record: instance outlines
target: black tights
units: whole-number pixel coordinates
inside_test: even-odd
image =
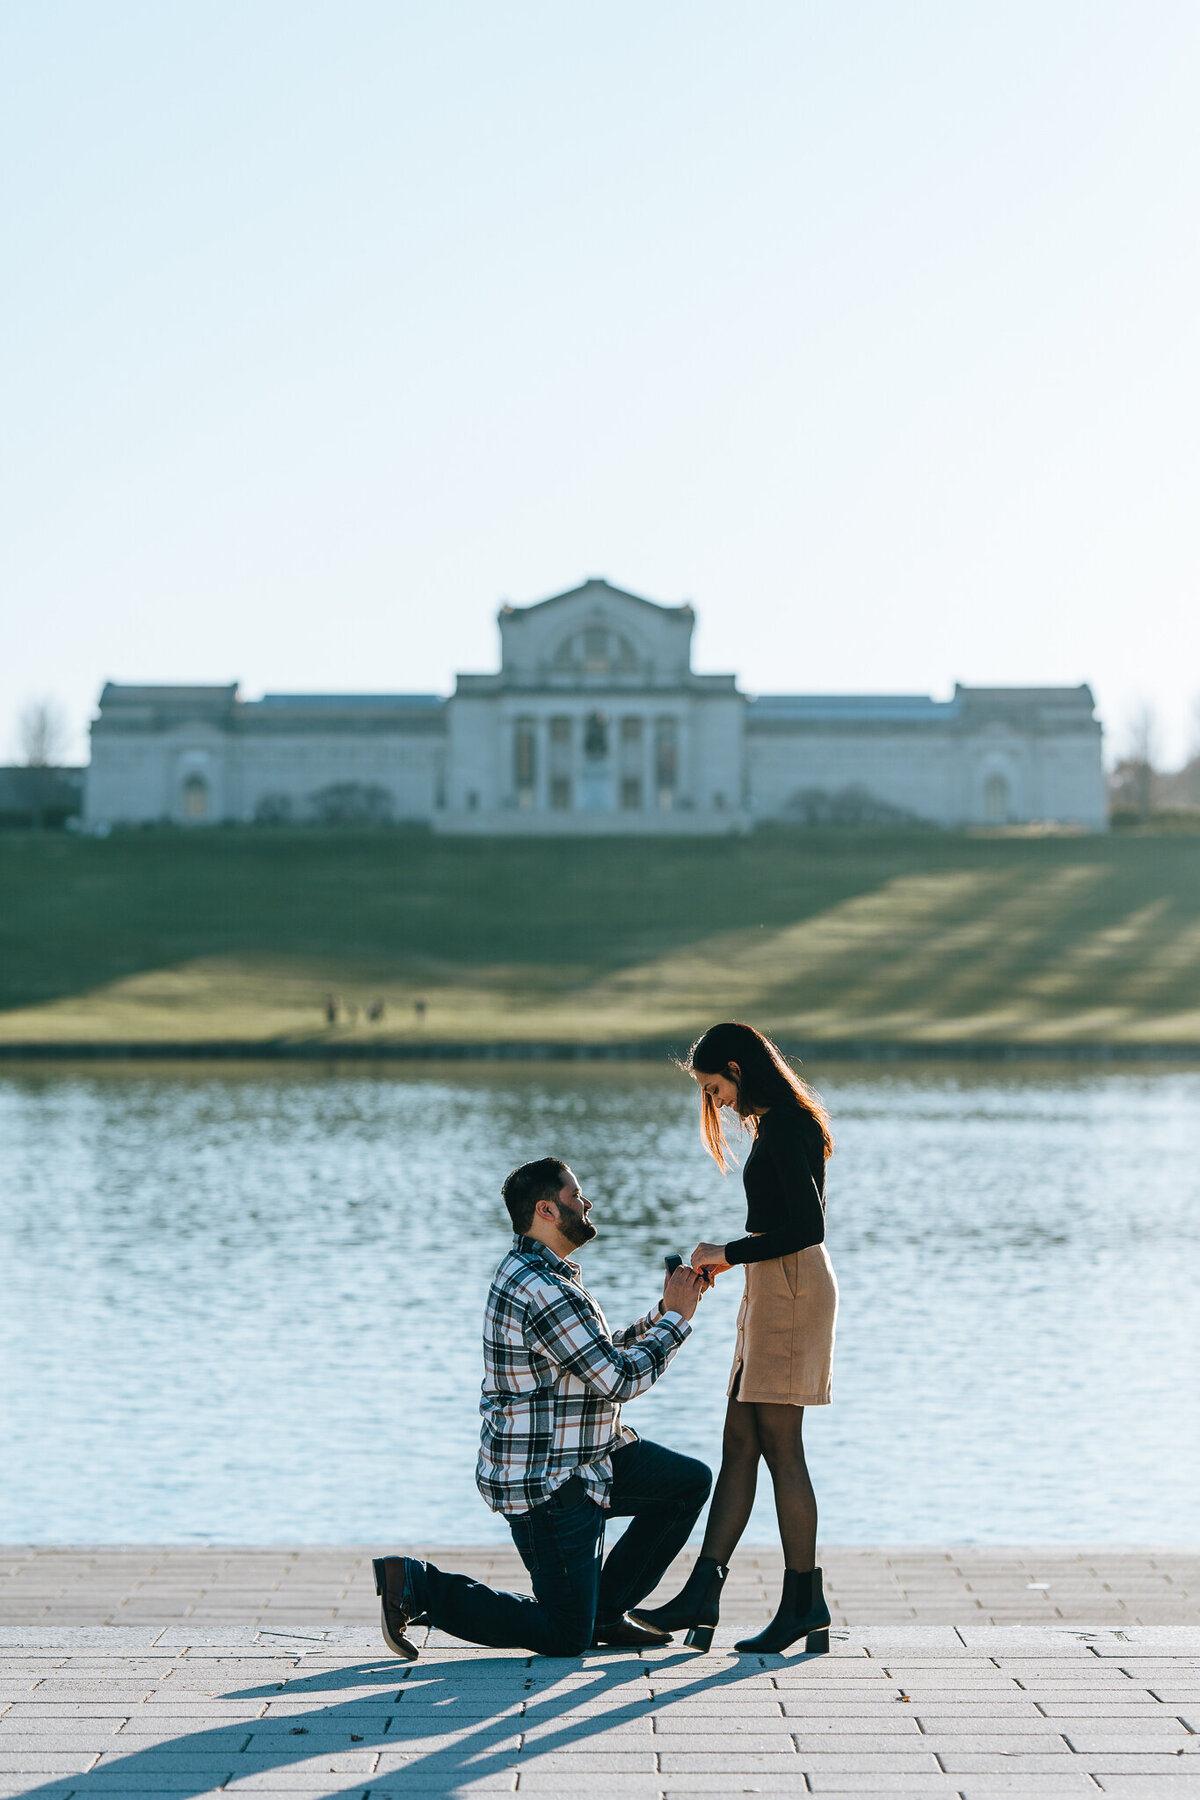
[[[817,1505],[802,1442],[803,1407],[784,1404],[748,1403],[731,1397],[727,1407],[721,1467],[713,1495],[701,1554],[727,1565],[748,1522],[754,1501],[760,1456],[765,1459],[772,1478],[778,1520],[786,1567],[802,1572],[815,1568]]]

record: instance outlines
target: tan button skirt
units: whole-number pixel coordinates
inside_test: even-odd
[[[745,1290],[737,1318],[737,1338],[728,1394],[746,1402],[804,1405],[829,1405],[838,1298],[836,1278],[824,1243],[776,1258],[745,1265]]]

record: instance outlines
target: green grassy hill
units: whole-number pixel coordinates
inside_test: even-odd
[[[747,1017],[789,1038],[1049,1043],[1076,1040],[1134,1043],[1200,1041],[1200,837],[993,837],[940,834],[763,833],[731,840],[448,840],[406,832],[224,831],[118,833],[104,841],[51,834],[0,834],[0,1042],[250,1039],[682,1040],[718,1016]],[[325,1026],[321,1008],[328,992],[358,1006],[380,997],[384,1019]],[[423,1027],[414,1018],[418,998],[428,1005]]]

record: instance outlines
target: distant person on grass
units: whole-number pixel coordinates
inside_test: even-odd
[[[406,1635],[410,1625],[431,1625],[471,1642],[496,1647],[523,1647],[546,1655],[576,1656],[595,1644],[641,1648],[670,1642],[666,1630],[633,1622],[627,1611],[652,1592],[690,1533],[709,1494],[712,1472],[702,1463],[639,1438],[621,1422],[620,1405],[651,1388],[686,1337],[707,1278],[685,1265],[667,1277],[662,1297],[647,1316],[613,1333],[569,1256],[596,1235],[589,1203],[568,1165],[550,1156],[517,1168],[504,1182],[503,1195],[516,1235],[491,1284],[484,1321],[483,1421],[476,1481],[488,1505],[505,1516],[532,1583],[533,1596],[501,1592],[413,1557],[389,1556],[373,1561],[385,1642],[398,1655],[414,1661],[419,1652]],[[624,1536],[601,1562],[605,1519],[630,1517]]]

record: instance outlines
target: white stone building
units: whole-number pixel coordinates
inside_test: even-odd
[[[243,821],[362,816],[427,822],[439,831],[464,833],[721,833],[770,819],[919,819],[949,826],[1054,820],[1102,829],[1106,819],[1100,729],[1089,688],[970,689],[959,686],[947,702],[919,696],[745,696],[731,675],[698,675],[691,670],[692,607],[654,604],[594,578],[566,594],[500,612],[501,668],[494,674],[461,674],[449,699],[434,695],[272,695],[244,702],[235,685],[211,687],[105,685],[93,729],[85,817],[94,823]]]

